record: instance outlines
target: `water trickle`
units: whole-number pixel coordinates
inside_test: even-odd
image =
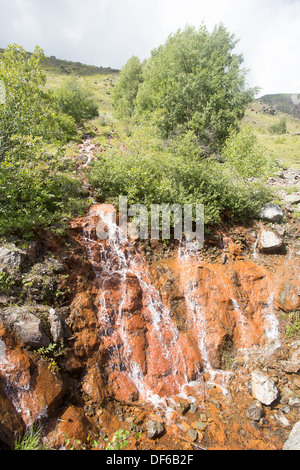
[[[167,398],[174,396],[188,397],[184,388],[199,375],[200,368],[195,352],[172,318],[170,310],[163,305],[160,294],[152,282],[148,267],[145,261],[135,250],[131,243],[127,240],[115,222],[109,207],[101,205],[94,205],[85,220],[83,231],[83,240],[87,250],[88,257],[93,266],[97,280],[98,292],[96,302],[98,311],[99,333],[107,352],[107,368],[110,372],[108,381],[116,395],[128,392],[128,397],[132,400],[138,399],[151,404],[158,408],[167,409]],[[104,226],[107,234],[106,240],[95,239],[96,227],[100,220]]]

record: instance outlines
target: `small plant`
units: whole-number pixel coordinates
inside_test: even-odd
[[[41,425],[35,428],[32,424],[26,431],[24,436],[21,439],[20,435],[15,442],[15,450],[27,451],[31,451],[44,450],[44,447],[41,441],[41,438],[43,429]]]
[[[298,312],[294,312],[289,315],[290,325],[289,323],[286,327],[286,336],[289,338],[293,338],[300,335],[300,313]]]
[[[131,423],[131,426],[130,431],[124,429],[120,429],[116,431],[111,440],[108,444],[106,448],[106,450],[120,450],[125,449],[128,445],[128,441],[130,437],[135,437],[136,440],[140,439],[141,435],[141,433],[136,427],[135,423]]]
[[[9,291],[14,284],[14,281],[13,276],[12,276],[8,273],[6,271],[2,271],[1,273],[0,271],[0,293],[5,293],[9,292]]]
[[[63,355],[63,341],[60,341],[60,343],[52,343],[47,347],[43,347],[38,349],[37,352],[42,359],[46,362],[47,362],[49,370],[54,373],[56,373],[60,370],[56,360],[58,358]]]

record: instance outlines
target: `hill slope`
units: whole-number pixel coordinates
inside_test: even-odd
[[[49,57],[46,57],[42,65],[45,71],[53,74],[54,73],[60,75],[68,75],[73,74],[81,76],[89,76],[93,75],[104,74],[117,73],[118,70],[107,67],[98,67],[96,66],[83,64],[79,62],[75,62],[58,59],[53,56]],[[4,49],[0,49],[0,54],[4,52]]]
[[[295,117],[300,118],[300,98],[299,100],[300,95],[294,94],[296,95],[288,94],[271,94],[262,96],[259,100],[263,103],[268,105],[275,109],[278,112],[289,114]]]
[[[289,114],[279,111],[274,111],[275,107],[266,107],[266,102],[262,100],[257,100],[250,105],[243,120],[253,128],[258,138],[260,143],[264,145],[268,152],[274,156],[277,160],[285,166],[296,169],[300,169],[300,119]],[[270,130],[271,126],[278,124],[282,118],[285,118],[287,127],[287,133],[282,135],[271,134]]]

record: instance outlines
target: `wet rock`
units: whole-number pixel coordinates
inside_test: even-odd
[[[272,203],[270,203],[263,207],[263,208],[260,215],[260,218],[267,221],[272,222],[279,222],[281,221],[283,217],[283,213],[280,208],[276,205]]]
[[[260,421],[260,420],[263,416],[263,408],[261,403],[260,402],[256,402],[252,404],[251,404],[247,411],[247,414],[248,418],[254,421]]]
[[[3,309],[0,313],[0,320],[2,324],[15,333],[16,336],[25,344],[35,348],[46,347],[49,345],[50,341],[43,329],[41,320],[30,311],[33,310],[25,306],[21,307],[14,306]]]
[[[284,450],[300,450],[300,421],[298,421],[294,426],[290,434],[288,439],[285,443],[283,449]]]
[[[16,435],[22,435],[24,428],[24,424],[21,417],[11,402],[6,396],[3,390],[0,387],[0,450],[8,449],[14,449],[15,439]]]
[[[262,231],[259,238],[259,250],[263,253],[276,253],[281,252],[284,244],[283,245],[283,241],[275,232],[268,230],[262,230]]]
[[[259,370],[254,370],[251,374],[251,393],[253,397],[254,397],[262,403],[266,405],[270,405],[277,399],[279,392],[273,381],[269,378],[266,374]]]
[[[155,439],[155,438],[160,436],[164,431],[165,429],[163,423],[159,422],[161,421],[156,421],[152,420],[146,423],[146,425],[148,436],[151,439]]]

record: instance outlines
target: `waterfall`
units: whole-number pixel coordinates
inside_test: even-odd
[[[170,310],[163,305],[160,294],[151,281],[149,270],[144,259],[136,251],[130,242],[125,239],[120,229],[109,212],[104,210],[102,205],[93,205],[87,217],[83,229],[83,238],[88,258],[93,266],[97,282],[98,290],[96,303],[98,307],[99,334],[110,355],[108,366],[113,373],[117,372],[125,376],[137,389],[140,401],[153,404],[157,408],[166,409],[173,396],[189,398],[185,391],[185,387],[190,384],[195,385],[195,380],[200,373],[194,352],[172,318]],[[139,338],[129,330],[126,305],[130,300],[130,293],[127,288],[127,282],[131,279],[136,280],[138,287],[141,291],[142,303],[137,312],[138,321],[145,322],[147,350],[146,364],[142,364],[137,356],[134,343]],[[95,225],[100,219],[107,232],[107,237],[105,241],[95,239]],[[193,363],[194,373],[190,373],[191,363]],[[115,288],[114,299],[110,289]]]

